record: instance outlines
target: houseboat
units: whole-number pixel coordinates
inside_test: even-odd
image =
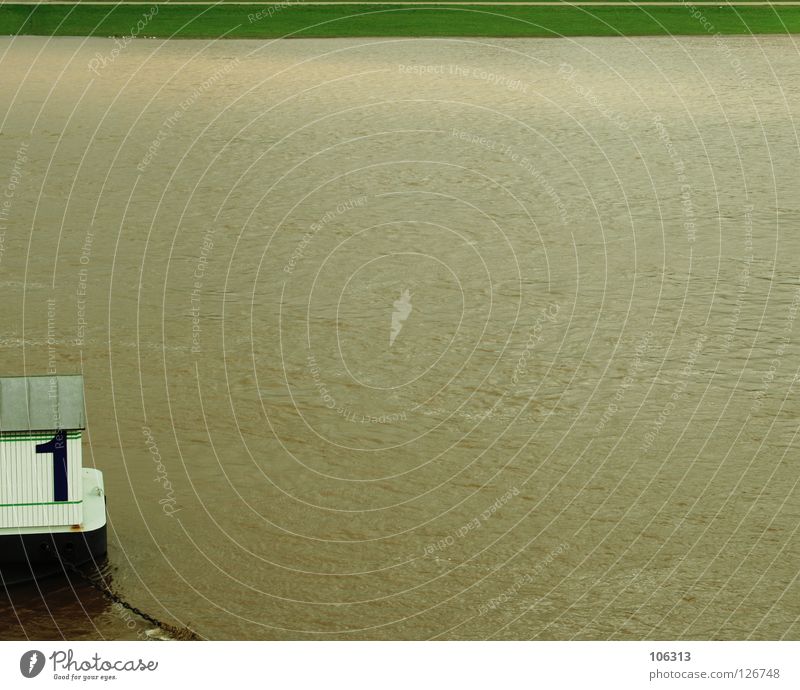
[[[6,585],[64,571],[70,566],[75,566],[102,559],[107,549],[105,492],[102,472],[82,465],[82,433],[86,429],[83,379],[81,375],[22,376],[0,377],[0,580]]]

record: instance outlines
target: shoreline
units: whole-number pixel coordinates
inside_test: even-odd
[[[600,36],[702,36],[800,33],[800,6],[772,4],[758,5],[722,5],[694,4],[668,6],[645,3],[638,5],[516,5],[497,3],[491,6],[387,3],[377,2],[358,4],[283,2],[258,6],[228,2],[215,4],[163,3],[142,4],[44,3],[0,4],[0,35],[69,36],[226,39],[230,38],[425,37],[469,37],[496,38]]]

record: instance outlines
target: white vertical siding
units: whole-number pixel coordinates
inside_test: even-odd
[[[36,453],[35,447],[52,439],[56,431],[0,434],[0,528],[21,527],[56,526],[78,524],[82,523],[82,487],[81,472],[82,464],[80,432],[68,432],[67,453],[68,503],[54,503],[53,458],[51,454]]]

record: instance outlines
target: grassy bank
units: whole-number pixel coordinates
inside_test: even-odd
[[[728,4],[729,0],[534,0],[538,2],[547,2],[555,5],[562,4],[587,3],[606,4],[610,2],[622,2],[634,5],[671,1],[677,3],[684,1],[697,5],[717,6],[721,4]],[[261,4],[266,6],[273,4],[303,4],[336,3],[343,0],[211,0],[202,0],[206,4],[215,4],[219,2],[231,4]],[[143,4],[147,0],[71,0],[69,4],[104,4],[108,5],[123,4]],[[761,2],[765,7],[771,4],[792,3],[799,0],[730,0],[731,3],[742,2]],[[197,0],[158,0],[152,4],[163,4],[186,5],[197,4]],[[403,2],[426,2],[426,0],[371,0],[365,4],[392,4],[396,5]],[[19,4],[46,4],[54,0],[15,0]],[[483,3],[506,4],[513,2],[527,0],[477,0]],[[458,4],[457,0],[445,0],[454,4]],[[437,4],[432,0],[427,0],[427,4]],[[360,0],[348,0],[353,3]]]
[[[570,7],[470,6],[426,7],[383,4],[310,6],[299,3],[255,6],[228,4],[222,6],[158,4],[158,12],[140,28],[144,16],[150,13],[150,7],[129,5],[101,6],[78,3],[71,5],[0,4],[0,35],[149,36],[191,38],[236,38],[382,36],[489,36],[522,37],[646,35],[679,35],[800,33],[800,7],[697,7],[702,17],[693,16],[689,7]]]

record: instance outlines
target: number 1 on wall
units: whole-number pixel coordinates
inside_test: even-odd
[[[37,454],[45,454],[49,453],[53,455],[53,468],[54,502],[68,502],[67,454],[66,433],[64,430],[58,430],[53,438],[49,441],[45,443],[36,445],[35,450]]]

